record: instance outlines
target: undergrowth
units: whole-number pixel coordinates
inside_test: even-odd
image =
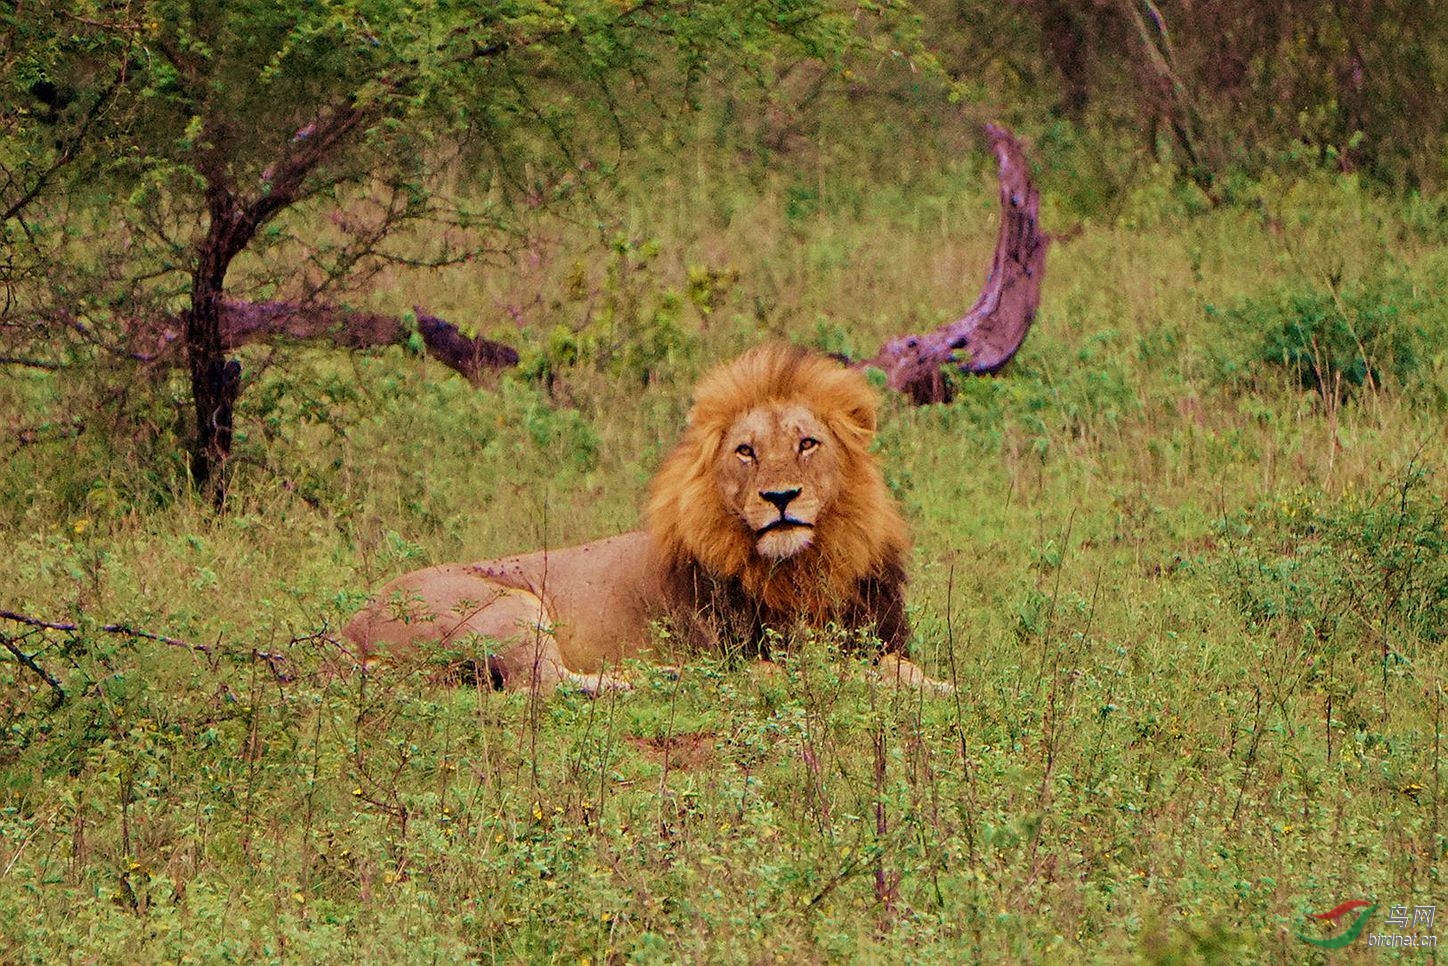
[[[982,281],[993,237],[994,185],[983,161],[966,159],[881,180],[844,168],[828,178],[683,164],[618,189],[616,224],[547,230],[509,272],[385,273],[378,309],[421,303],[521,345],[526,365],[477,390],[413,353],[248,349],[230,506],[219,516],[190,496],[176,449],[180,383],[141,366],[0,380],[6,437],[0,474],[0,608],[72,628],[0,621],[0,955],[7,961],[381,960],[754,961],[1313,961],[1307,916],[1352,897],[1425,905],[1445,895],[1442,760],[1445,613],[1444,406],[1448,359],[1438,292],[1444,268],[1421,212],[1321,176],[1210,210],[1190,191],[1143,176],[1139,190],[1082,209],[1080,234],[1054,244],[1037,327],[1005,376],[960,381],[954,404],[920,409],[886,400],[878,449],[915,535],[910,600],[919,660],[960,687],[949,700],[884,689],[826,634],[794,650],[777,675],[695,658],[676,680],[639,665],[634,693],[537,701],[399,672],[352,673],[335,631],[372,587],[421,564],[567,544],[635,527],[649,475],[684,423],[689,385],[706,365],[770,337],[864,356],[886,336],[926,329],[965,310]],[[1075,218],[1071,192],[1049,194],[1046,210]]]

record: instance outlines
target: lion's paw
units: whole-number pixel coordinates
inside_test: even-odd
[[[956,687],[952,683],[931,677],[911,661],[894,654],[886,654],[879,659],[874,672],[882,681],[902,687],[907,687],[938,696],[948,696],[956,693]]]
[[[633,690],[634,685],[625,678],[603,672],[596,674],[583,674],[575,672],[566,672],[560,684],[570,685],[591,698],[596,698],[607,692],[627,692]]]

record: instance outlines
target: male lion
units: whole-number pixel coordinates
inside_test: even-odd
[[[807,350],[776,345],[759,348],[712,372],[699,384],[686,430],[653,481],[644,529],[574,547],[469,564],[448,564],[415,571],[390,582],[344,629],[365,663],[379,656],[395,657],[423,646],[466,649],[487,642],[486,666],[495,685],[548,690],[566,681],[591,693],[628,685],[605,671],[626,657],[659,656],[660,640],[767,656],[768,632],[836,624],[853,634],[875,635],[883,645],[882,672],[906,684],[948,690],[905,659],[909,633],[902,596],[907,534],[868,445],[876,429],[877,396],[861,375]]]

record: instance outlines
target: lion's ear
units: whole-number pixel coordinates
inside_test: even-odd
[[[833,434],[850,448],[867,448],[875,434],[877,425],[876,412],[873,407],[864,405],[838,409],[823,418]]]
[[[877,409],[873,402],[855,407],[849,411],[848,418],[868,437],[873,437],[877,428]]]
[[[877,427],[877,410],[873,402],[858,401],[838,409],[830,421],[836,423],[834,427],[837,433],[851,437],[862,443],[867,443],[874,437]]]

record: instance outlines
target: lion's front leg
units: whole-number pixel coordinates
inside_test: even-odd
[[[955,693],[956,687],[952,683],[931,677],[922,670],[919,666],[895,653],[887,653],[880,656],[876,666],[876,672],[883,681],[900,686],[908,687],[938,695],[949,695]]]

